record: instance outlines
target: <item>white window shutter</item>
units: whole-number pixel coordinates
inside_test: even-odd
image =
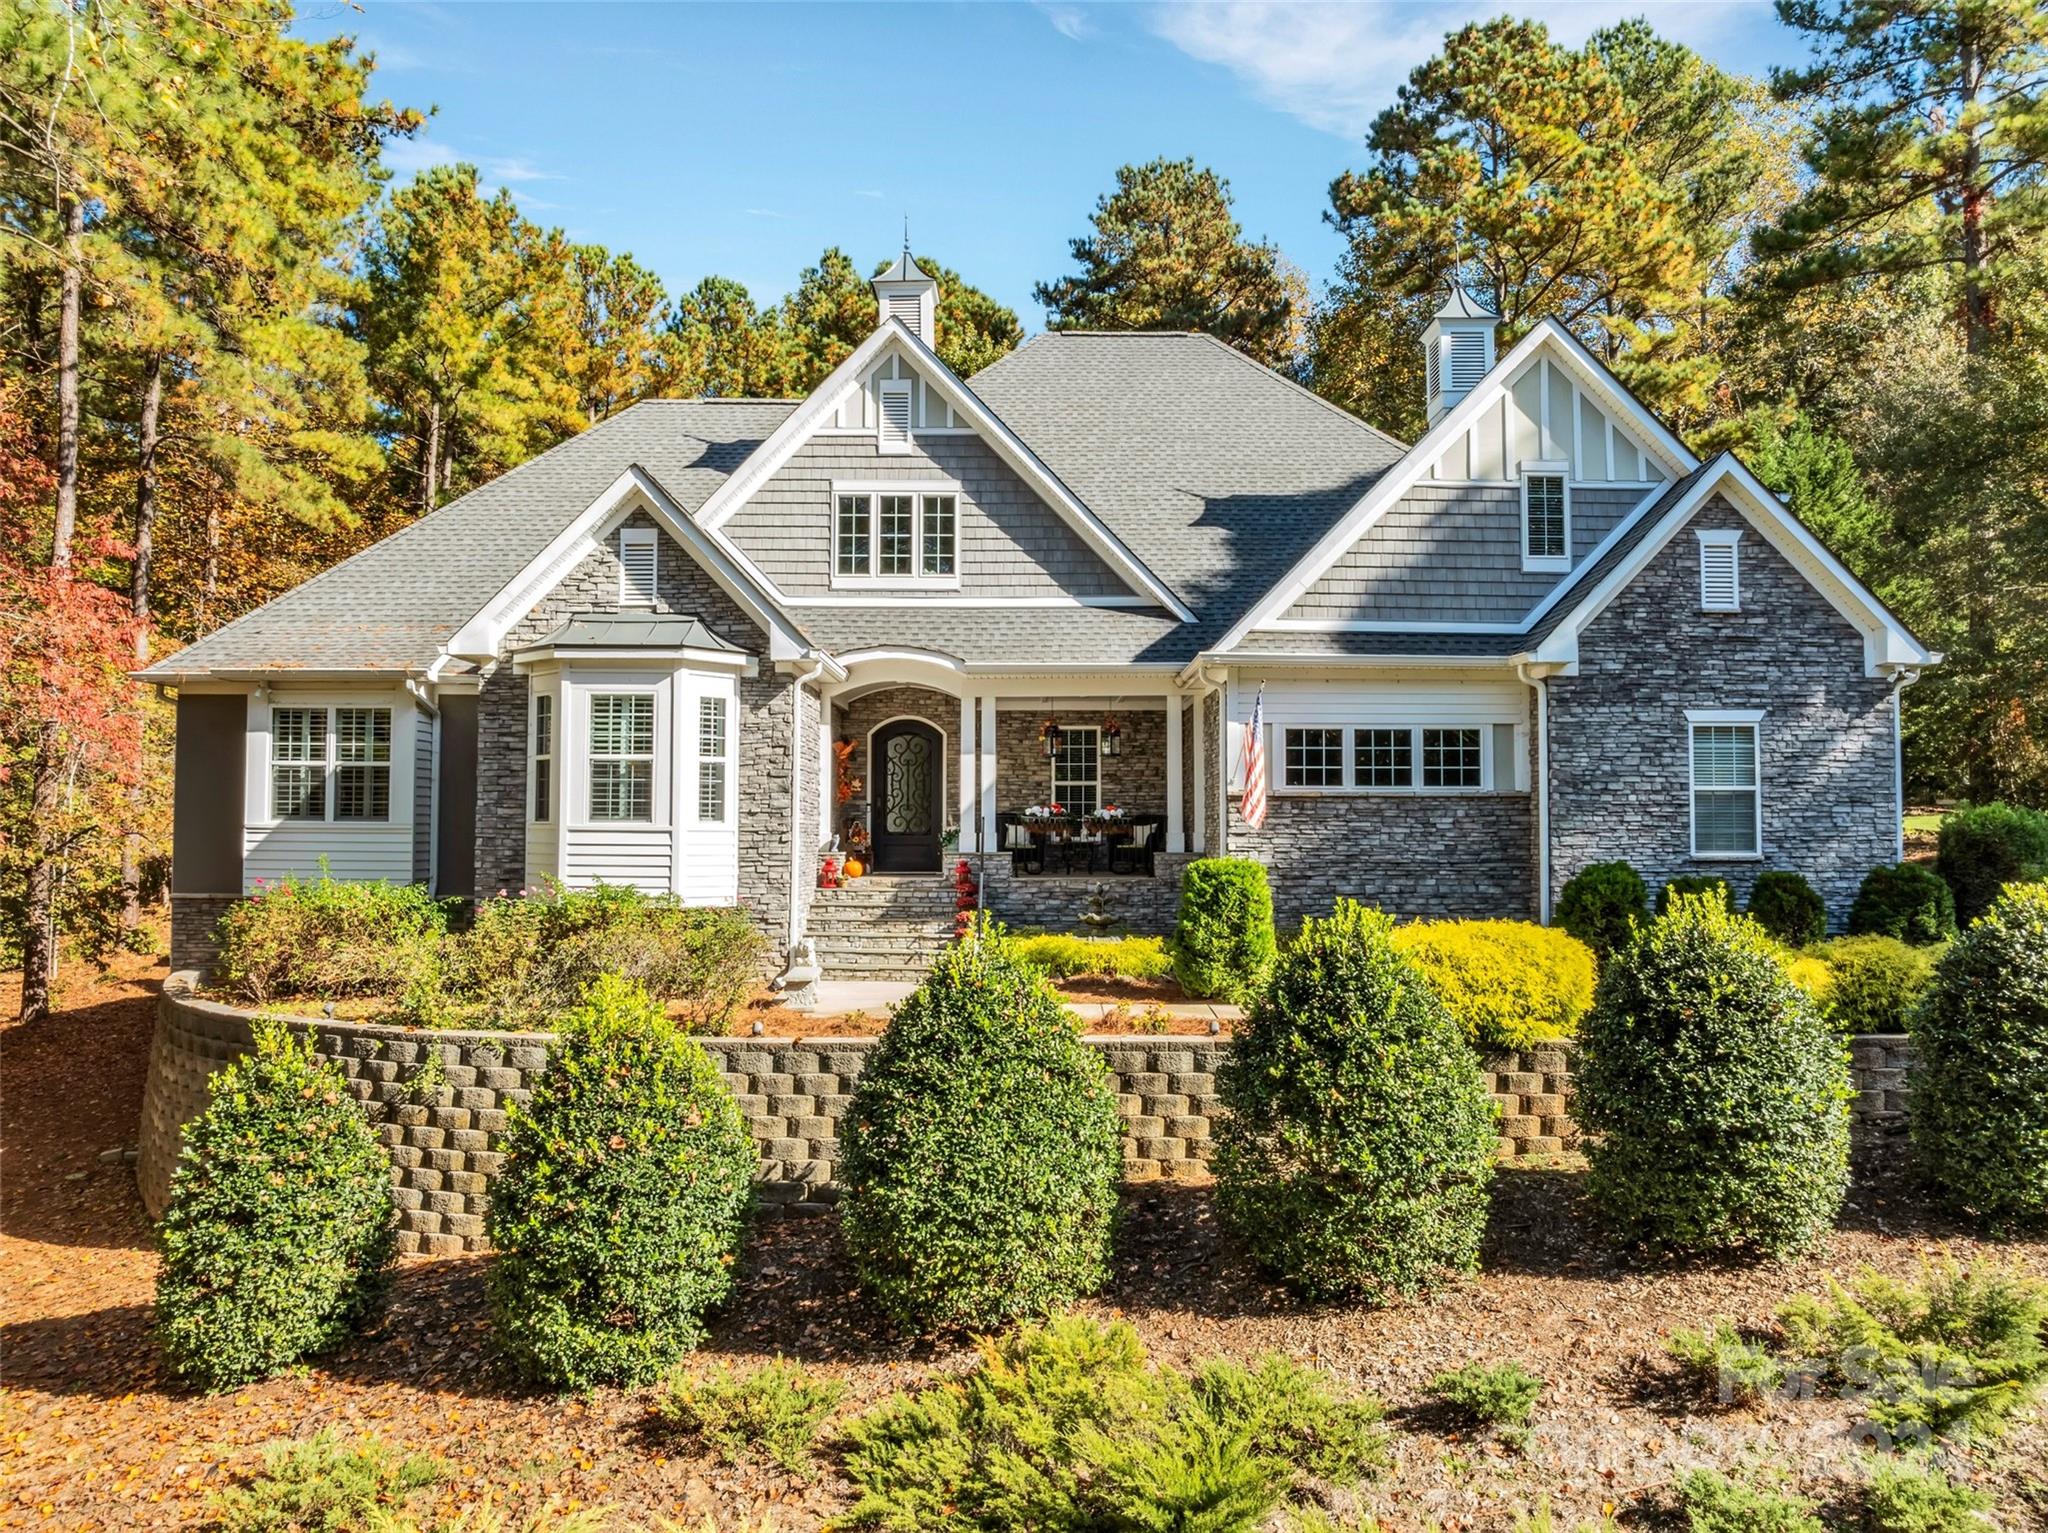
[[[652,605],[656,602],[658,556],[656,531],[646,528],[620,530],[618,554],[621,574],[620,603],[624,605]]]
[[[1733,537],[1708,537],[1702,534],[1700,544],[1700,604],[1703,611],[1739,611],[1739,561],[1738,544]]]
[[[912,416],[912,385],[909,379],[883,380],[879,385],[879,401],[878,447],[884,452],[908,452],[911,446]]]

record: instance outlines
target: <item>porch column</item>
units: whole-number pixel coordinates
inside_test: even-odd
[[[1193,798],[1192,851],[1202,855],[1207,852],[1208,784],[1206,733],[1206,694],[1199,691],[1192,695]]]
[[[1178,691],[1170,691],[1166,699],[1166,791],[1167,795],[1165,849],[1168,853],[1181,853],[1187,850],[1183,823],[1182,788],[1183,776],[1182,765],[1183,741],[1181,706],[1182,700]]]
[[[827,847],[833,838],[836,807],[836,779],[831,696],[821,690],[819,697],[818,745],[816,762],[818,807],[817,835],[819,848]]]
[[[980,775],[975,744],[977,701],[973,694],[963,691],[960,697],[960,715],[957,781],[959,796],[959,833],[958,850],[965,855],[979,850],[979,819],[977,813],[977,793]]]
[[[981,729],[980,776],[982,819],[981,846],[985,852],[1000,852],[997,823],[997,703],[994,694],[985,694],[981,699]]]

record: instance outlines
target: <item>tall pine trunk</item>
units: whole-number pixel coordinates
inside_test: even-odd
[[[153,533],[158,514],[158,456],[165,356],[153,352],[146,362],[139,418],[133,564],[131,571],[131,611],[136,623],[135,652],[138,663],[146,663],[150,654],[150,581],[153,557]],[[129,822],[123,827],[120,872],[121,907],[120,930],[124,939],[131,939],[142,927],[141,868],[142,835],[139,826],[143,793],[139,782],[125,793]]]
[[[57,941],[56,922],[61,850],[59,828],[65,751],[59,722],[47,716],[39,725],[31,779],[31,821],[34,835],[21,934],[23,969],[19,1015],[23,1022],[39,1021],[48,1014],[56,969]],[[62,271],[57,389],[58,423],[56,508],[50,564],[60,580],[69,579],[77,512],[80,407],[78,370],[83,268],[83,206],[75,197],[64,206],[65,263]]]
[[[420,514],[425,515],[435,508],[441,438],[441,408],[438,399],[429,404],[428,429],[423,449],[420,479]]]

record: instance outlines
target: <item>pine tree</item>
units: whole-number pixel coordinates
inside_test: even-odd
[[[580,244],[569,250],[569,273],[578,333],[576,379],[584,417],[593,424],[639,399],[652,396],[669,382],[678,362],[667,297],[659,278],[626,254],[614,256],[600,245]]]
[[[672,393],[720,398],[774,397],[786,389],[787,345],[773,310],[759,311],[745,287],[735,280],[709,275],[676,300],[667,330],[674,352]]]

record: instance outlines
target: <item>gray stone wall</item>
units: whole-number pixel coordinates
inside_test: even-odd
[[[1271,795],[1265,826],[1255,829],[1234,814],[1229,829],[1231,855],[1252,857],[1268,865],[1278,919],[1285,925],[1328,913],[1340,895],[1382,907],[1400,917],[1488,917],[1533,919],[1537,912],[1532,795],[1525,793],[1425,795]]]
[[[171,897],[170,963],[173,969],[208,969],[218,960],[219,948],[215,934],[218,922],[228,909],[239,902],[240,897],[232,894],[191,895],[172,892]]]
[[[1000,812],[1019,812],[1032,803],[1047,802],[1051,795],[1051,766],[1045,755],[1039,733],[1048,715],[1068,724],[1099,727],[1106,711],[1081,710],[1055,705],[1050,708],[997,709],[997,793]],[[1163,708],[1139,707],[1113,710],[1122,730],[1122,755],[1099,760],[1099,772],[1103,799],[1137,814],[1166,814],[1165,714]]]
[[[1189,856],[1161,853],[1155,857],[1155,876],[1055,876],[1015,873],[1009,856],[992,854],[982,859],[982,904],[1010,927],[1084,933],[1083,915],[1092,912],[1095,893],[1102,891],[1106,911],[1115,917],[1120,929],[1139,935],[1171,935],[1177,916],[1181,872]]]
[[[545,1063],[552,1035],[419,1030],[301,1019],[289,1023],[340,1067],[392,1155],[403,1251],[447,1254],[481,1249],[489,1184],[500,1169],[507,1108],[526,1101]],[[823,1212],[836,1200],[837,1131],[875,1038],[710,1038],[703,1041],[741,1106],[758,1146],[757,1192],[768,1211]],[[1215,1074],[1230,1045],[1219,1037],[1091,1037],[1115,1077],[1122,1121],[1125,1176],[1134,1180],[1205,1175],[1219,1104]],[[184,1125],[206,1108],[209,1075],[252,1048],[250,1013],[194,998],[189,974],[173,975],[160,1000],[143,1105],[137,1178],[146,1209],[157,1218],[166,1206]],[[1488,1060],[1482,1066],[1501,1109],[1501,1157],[1544,1156],[1577,1143],[1568,1111],[1573,1046],[1556,1043]],[[1897,1128],[1903,1117],[1911,1045],[1901,1036],[1851,1039],[1854,1128],[1866,1146]]]
[[[868,755],[870,732],[888,720],[905,717],[923,720],[939,731],[942,740],[943,800],[947,825],[958,821],[958,772],[960,705],[957,697],[924,686],[906,685],[883,688],[863,695],[834,711],[834,739],[853,741],[854,748],[847,770],[862,781],[862,790],[851,803],[839,807],[835,815],[835,827],[842,829],[850,815],[870,808],[875,784]]]
[[[1743,900],[1760,870],[1789,868],[1806,876],[1827,901],[1831,929],[1840,930],[1864,874],[1896,857],[1895,745],[1889,683],[1864,676],[1863,640],[1807,581],[1722,499],[1711,501],[1580,636],[1580,674],[1549,682],[1553,899],[1571,875],[1589,863],[1625,857],[1654,889],[1676,875],[1721,876]],[[1766,710],[1761,724],[1762,858],[1756,861],[1695,860],[1690,854],[1689,708]],[[1740,547],[1741,612],[1699,611],[1697,528],[1746,528]]]

